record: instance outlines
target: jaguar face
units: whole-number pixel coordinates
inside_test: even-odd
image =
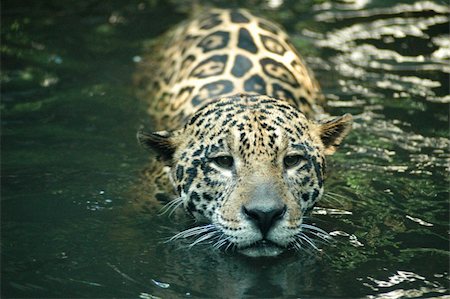
[[[171,132],[139,133],[140,143],[157,151],[170,167],[171,180],[180,197],[187,212],[198,220],[207,224],[187,231],[201,241],[207,241],[220,248],[234,248],[244,254],[251,256],[275,256],[287,249],[300,247],[304,215],[310,210],[323,194],[323,177],[325,169],[325,156],[333,153],[351,127],[351,116],[347,115],[321,123],[310,122],[301,112],[283,101],[265,96],[236,95],[214,101],[197,111],[183,128]]]

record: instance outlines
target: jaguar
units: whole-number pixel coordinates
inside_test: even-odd
[[[324,98],[315,78],[281,26],[242,9],[209,9],[185,21],[163,36],[162,41],[153,46],[152,52],[140,62],[135,78],[138,88],[138,96],[146,101],[154,129],[150,132],[142,129],[137,133],[138,143],[157,154],[153,159],[148,184],[155,184],[160,191],[155,198],[171,189],[173,194],[167,206],[171,208],[181,207],[196,220],[196,225],[177,234],[172,238],[191,238],[192,244],[207,243],[214,248],[233,250],[248,256],[276,256],[287,251],[300,251],[309,241],[304,232],[309,228],[319,229],[305,223],[305,218],[324,193],[325,157],[334,153],[352,127],[352,116],[348,114],[338,117],[323,117]]]

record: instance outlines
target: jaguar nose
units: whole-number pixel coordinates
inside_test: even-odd
[[[243,212],[249,219],[251,221],[259,228],[264,238],[266,236],[270,229],[278,220],[282,219],[285,214],[287,209],[286,205],[281,206],[275,206],[268,209],[264,209],[256,207],[243,206],[242,208]]]

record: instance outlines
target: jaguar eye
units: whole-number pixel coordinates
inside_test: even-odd
[[[234,162],[233,157],[229,156],[219,156],[212,159],[212,161],[218,166],[224,169],[229,170],[233,168]]]
[[[298,165],[302,160],[302,156],[298,155],[289,155],[291,156],[286,156],[283,161],[284,166],[287,170],[288,169],[292,168]]]

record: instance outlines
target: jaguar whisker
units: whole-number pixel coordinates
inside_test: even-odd
[[[184,200],[184,196],[182,196],[175,198],[176,199],[170,201],[163,206],[160,210],[159,214],[160,216],[165,214],[168,212],[169,212],[169,216],[182,204]]]
[[[192,227],[194,228],[187,229],[176,234],[169,239],[169,241],[172,241],[183,238],[188,238],[194,236],[200,235],[212,231],[210,230],[215,230],[215,226],[212,224],[207,224],[209,225],[200,226]]]

